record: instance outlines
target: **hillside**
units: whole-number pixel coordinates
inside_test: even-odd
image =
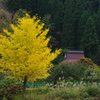
[[[3,2],[3,4],[2,4],[2,0],[1,1],[0,7],[6,10],[11,14],[11,16],[17,12],[22,18],[23,14],[22,11],[30,12],[31,17],[32,16],[38,14],[39,17],[41,17],[41,22],[44,22],[45,24],[45,28],[49,27],[50,29],[48,36],[52,36],[51,37],[50,45],[52,45],[52,49],[53,51],[58,48],[68,49],[79,50],[84,50],[85,54],[85,56],[90,58],[96,62],[97,63],[99,62],[99,58],[100,52],[99,54],[100,36],[100,5],[99,0],[47,0],[49,1],[45,0],[4,0],[6,3]],[[7,10],[8,8],[9,10],[9,11]],[[13,17],[10,18],[13,19]],[[19,10],[20,8],[20,12]],[[12,12],[14,13],[11,13]]]

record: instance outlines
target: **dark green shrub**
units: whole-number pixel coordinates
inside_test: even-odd
[[[97,97],[100,93],[100,91],[98,87],[94,86],[91,86],[91,85],[87,87],[87,92],[90,96],[94,97],[95,95]]]
[[[72,77],[73,79],[78,81],[82,79],[85,75],[86,66],[84,64],[80,63],[73,63],[75,64],[71,63],[63,63],[65,62],[62,63],[58,65],[54,66],[55,67],[51,69],[50,76],[45,80],[48,81],[53,81],[55,85],[58,79],[59,81],[59,77],[63,78],[63,76],[66,80],[70,78],[68,77]]]

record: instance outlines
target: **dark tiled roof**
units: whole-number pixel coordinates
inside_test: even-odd
[[[72,50],[68,51],[68,53],[84,53],[84,51],[80,50]]]

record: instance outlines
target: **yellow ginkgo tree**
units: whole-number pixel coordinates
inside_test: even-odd
[[[29,81],[35,81],[38,79],[48,78],[46,77],[49,75],[48,70],[50,70],[53,66],[54,65],[50,62],[53,60],[57,57],[58,54],[60,54],[60,49],[55,51],[56,52],[51,52],[51,49],[47,46],[49,41],[50,41],[50,38],[47,38],[46,36],[49,30],[50,29],[47,29],[43,30],[44,23],[40,23],[40,20],[35,16],[34,16],[31,18],[29,14],[26,14],[26,16],[18,19],[18,23],[17,26],[14,26],[12,23],[11,26],[14,32],[12,33],[5,30],[3,31],[8,35],[6,36],[0,35],[0,53],[2,57],[1,56],[0,63],[0,72],[7,74],[6,76],[9,78],[14,78],[19,80],[23,82],[24,84],[24,88],[23,93],[25,93],[26,87],[26,82]]]

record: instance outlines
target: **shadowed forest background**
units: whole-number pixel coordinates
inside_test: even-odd
[[[51,36],[51,40],[48,46],[51,46],[52,44],[52,48],[53,52],[55,49],[63,48],[61,49],[80,50],[84,50],[85,56],[86,57],[91,58],[95,63],[99,64],[100,60],[100,17],[100,5],[99,0],[1,0],[2,5],[0,11],[0,33],[4,35],[7,35],[3,32],[3,28],[8,28],[9,30],[9,31],[13,32],[13,30],[11,29],[9,24],[12,23],[16,25],[17,23],[17,18],[22,17],[24,16],[26,12],[30,12],[28,13],[32,16],[37,14],[41,19],[42,20],[40,21],[45,23],[44,29],[49,27],[50,29],[50,30],[47,37]]]
[[[71,99],[84,100],[100,100],[100,0],[0,0],[0,100],[59,100],[67,100]],[[64,62],[64,55],[70,50],[84,50],[85,57],[80,58],[77,62],[69,63]],[[54,52],[55,55],[51,54]]]

